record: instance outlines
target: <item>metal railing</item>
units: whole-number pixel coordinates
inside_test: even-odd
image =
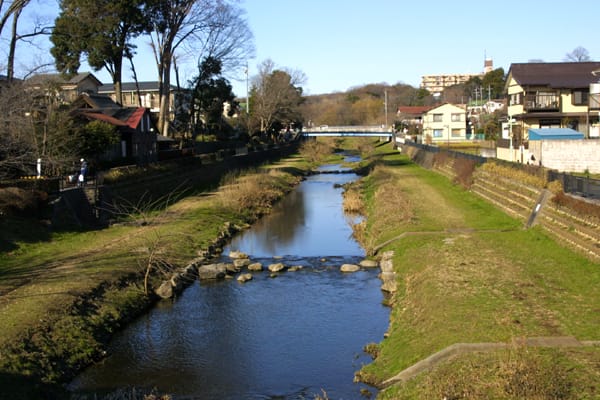
[[[594,199],[600,199],[600,180],[587,177],[574,175],[550,170],[552,171],[548,171],[548,180],[551,181],[555,180],[561,182],[564,192],[579,195],[583,197]]]
[[[553,170],[546,170],[545,168],[502,160],[494,159],[497,163],[508,165],[514,168],[518,168],[532,175],[545,175],[548,182],[555,181],[561,182],[564,192],[595,200],[600,198],[600,179],[595,179],[583,176],[574,175]],[[406,145],[418,148],[432,153],[445,152],[455,158],[469,159],[481,164],[485,163],[489,158],[471,154],[441,148],[437,146],[433,146],[411,142]]]

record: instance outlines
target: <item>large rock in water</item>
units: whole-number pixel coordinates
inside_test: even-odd
[[[262,271],[263,269],[263,268],[262,264],[257,262],[258,263],[252,263],[248,265],[248,270],[251,271]]]
[[[247,254],[240,251],[232,251],[229,253],[229,257],[233,259],[245,259],[249,258]]]
[[[340,269],[341,272],[356,272],[361,269],[360,268],[358,265],[353,264],[343,264]]]
[[[251,264],[251,260],[248,258],[238,258],[233,260],[233,263],[236,268],[242,268],[250,265]]]
[[[268,266],[268,270],[272,272],[277,272],[281,271],[285,269],[285,267],[283,263],[274,263],[276,264],[271,264]]]
[[[252,274],[248,273],[243,273],[245,274],[241,274],[237,277],[237,281],[241,283],[244,283],[248,281],[253,279],[253,278]]]
[[[161,285],[155,290],[155,294],[159,296],[159,297],[163,299],[167,299],[173,297],[174,293],[173,287],[170,281],[163,281]]]
[[[379,265],[377,261],[373,260],[365,259],[360,262],[359,265],[364,268],[375,268]]]
[[[198,275],[200,280],[220,279],[224,278],[227,272],[227,263],[218,263],[216,264],[211,264],[203,265],[198,267]]]

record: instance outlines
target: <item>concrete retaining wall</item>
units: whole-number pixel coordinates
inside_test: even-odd
[[[529,152],[535,156],[536,160],[541,161],[541,165],[547,168],[567,172],[583,172],[587,170],[590,173],[600,173],[600,140],[544,140],[540,141],[529,141]]]

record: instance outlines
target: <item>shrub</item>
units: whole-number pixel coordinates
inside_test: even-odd
[[[219,199],[221,205],[225,208],[249,215],[262,215],[271,207],[273,203],[284,195],[289,190],[296,179],[289,174],[276,170],[254,172],[243,176],[238,173],[230,173],[223,179]]]
[[[570,196],[566,194],[562,191],[555,193],[552,201],[559,206],[567,208],[573,211],[577,214],[585,218],[594,218],[600,224],[600,205]]]
[[[14,187],[7,188],[0,188],[0,215],[27,216],[33,215],[38,216],[42,210],[46,205],[48,200],[48,196],[46,192],[34,190],[26,190]]]
[[[344,212],[352,214],[364,214],[364,202],[361,196],[360,190],[356,184],[347,185],[343,195],[343,206]]]
[[[455,182],[459,184],[466,189],[470,188],[473,182],[473,173],[478,164],[475,160],[460,158],[456,158],[454,164],[455,178]]]
[[[313,164],[317,164],[321,162],[333,152],[334,148],[334,142],[330,140],[306,140],[300,147],[299,151],[301,156],[306,159],[309,163]]]
[[[547,186],[547,180],[545,176],[540,176],[541,171],[532,167],[527,169],[503,165],[492,161],[489,161],[482,165],[482,170],[494,175],[513,180],[521,181],[523,184],[539,188],[543,188]]]

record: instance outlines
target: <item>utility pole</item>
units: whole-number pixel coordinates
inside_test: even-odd
[[[385,129],[387,129],[388,123],[388,104],[387,89],[385,89],[384,92],[384,98],[385,116]]]

